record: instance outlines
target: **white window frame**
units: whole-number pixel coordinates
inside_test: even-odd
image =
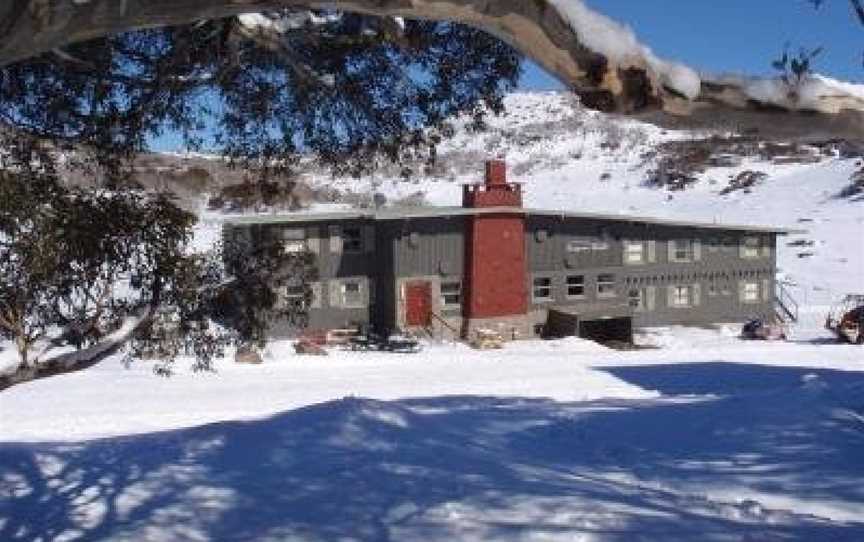
[[[624,263],[627,265],[639,265],[645,263],[645,244],[641,241],[625,241],[623,249],[624,257]]]
[[[760,259],[762,252],[762,241],[759,237],[753,236],[747,236],[742,239],[741,244],[741,259]]]
[[[553,292],[553,282],[551,276],[536,276],[532,278],[532,299],[534,303],[548,303],[554,301]],[[538,296],[537,293],[540,290],[544,290],[548,292],[546,296]],[[545,282],[545,285],[537,285],[541,281]]]
[[[636,288],[630,288],[628,291],[628,305],[632,308],[637,311],[645,311],[645,293],[643,289],[638,287]]]
[[[598,298],[613,298],[617,296],[616,290],[617,278],[614,273],[602,273],[597,276],[596,289]]]
[[[695,252],[694,247],[694,241],[691,239],[673,239],[668,242],[672,245],[669,252],[673,263],[689,263],[693,261]],[[683,253],[684,257],[679,256],[679,253]],[[682,247],[681,243],[685,244]]]
[[[694,294],[692,285],[672,285],[672,295],[670,296],[671,304],[671,308],[689,308],[693,307]]]
[[[457,309],[462,306],[462,281],[442,281],[440,287],[441,306],[446,310]],[[456,302],[448,302],[448,297],[451,298],[454,296],[456,297]]]
[[[565,284],[568,299],[582,299],[586,297],[586,280],[585,275],[567,275],[565,278]],[[573,289],[575,289],[578,288],[582,293],[572,293]]]
[[[760,283],[756,281],[743,281],[741,288],[741,302],[747,304],[757,304],[761,302],[761,290]]]
[[[340,282],[341,304],[342,308],[352,309],[353,308],[365,308],[366,305],[363,296],[363,283],[359,280],[344,280]],[[352,287],[356,285],[356,292],[349,292],[349,287]]]
[[[306,298],[306,285],[301,283],[299,284],[287,284],[283,289],[285,302],[286,306],[290,306],[294,303],[296,303],[303,308],[308,308],[310,304],[310,300]]]
[[[280,239],[283,251],[287,254],[295,254],[305,252],[307,249],[307,236],[304,228],[282,228],[279,232]]]

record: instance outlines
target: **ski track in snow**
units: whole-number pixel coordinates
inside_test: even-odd
[[[172,379],[155,378],[148,362],[125,367],[118,355],[89,370],[13,387],[0,394],[0,540],[722,540],[864,540],[864,349],[831,343],[821,326],[827,306],[837,295],[864,288],[864,203],[835,198],[858,166],[851,160],[829,159],[819,164],[782,166],[750,160],[735,168],[713,168],[692,190],[672,194],[643,187],[642,144],[618,154],[601,150],[596,116],[588,114],[579,135],[558,132],[536,143],[493,145],[487,136],[458,135],[449,145],[467,152],[506,154],[512,167],[537,162],[527,173],[510,177],[525,184],[528,207],[799,227],[809,231],[780,241],[780,271],[805,307],[789,343],[741,342],[734,326],[705,329],[676,327],[644,330],[637,340],[655,348],[621,353],[576,339],[514,343],[502,351],[478,352],[456,344],[430,344],[417,356],[333,351],[326,359],[296,356],[288,342],[269,345],[262,366],[238,366],[223,360],[214,374],[192,374],[182,361]],[[481,163],[475,174],[406,184],[380,178],[352,183],[396,198],[422,189],[433,204],[459,204],[459,183],[480,180]],[[492,127],[534,126],[567,113],[560,95],[521,95],[508,98],[509,117],[492,120]],[[717,195],[729,176],[746,169],[766,171],[771,177],[748,194]],[[220,217],[204,215],[195,244],[201,249],[219,238]],[[629,121],[620,123],[643,131],[647,143],[684,136]],[[13,348],[0,349],[0,365],[14,361]],[[794,240],[814,241],[812,248],[786,246]]]

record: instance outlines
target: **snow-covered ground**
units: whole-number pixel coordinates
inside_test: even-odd
[[[193,374],[181,362],[173,378],[155,377],[148,363],[124,365],[119,354],[88,370],[16,386],[0,393],[0,540],[569,540],[864,540],[864,349],[834,343],[821,328],[827,304],[839,294],[864,289],[864,202],[836,198],[857,166],[854,161],[831,158],[815,165],[779,165],[751,160],[735,168],[711,169],[692,190],[672,194],[642,186],[647,166],[639,156],[655,142],[687,136],[628,121],[614,124],[629,133],[621,150],[604,150],[600,143],[617,129],[595,114],[569,117],[567,100],[557,95],[515,95],[509,118],[493,120],[511,136],[458,134],[450,146],[466,153],[506,154],[533,207],[788,226],[809,230],[780,243],[780,266],[804,306],[789,343],[742,342],[733,327],[651,329],[640,333],[641,350],[618,352],[579,340],[514,342],[501,351],[478,352],[457,344],[430,344],[417,355],[332,351],[329,357],[300,357],[287,342],[270,345],[261,366],[241,366],[222,360],[213,374]],[[459,182],[479,181],[481,163],[476,169],[445,180],[424,177],[413,184],[378,178],[352,182],[352,189],[384,192],[393,199],[421,190],[433,204],[459,204]],[[747,194],[718,195],[730,175],[745,169],[765,171],[770,177]],[[205,215],[195,245],[202,248],[218,238],[220,216]],[[14,359],[13,348],[0,343],[0,362]],[[798,240],[813,241],[813,246],[787,246]]]
[[[789,343],[740,342],[730,328],[706,329],[670,328],[647,330],[639,341],[657,348],[618,353],[577,339],[515,343],[500,351],[476,352],[458,344],[431,344],[419,355],[332,351],[328,358],[295,356],[288,343],[272,344],[261,367],[220,363],[217,373],[200,375],[181,370],[169,379],[155,377],[145,362],[126,367],[118,356],[90,370],[14,387],[0,395],[0,540],[716,540],[860,540],[864,535],[864,416],[864,359],[860,347],[832,344],[815,328],[803,327]]]

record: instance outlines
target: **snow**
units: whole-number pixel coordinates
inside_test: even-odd
[[[724,82],[733,81],[740,84],[746,95],[750,98],[763,103],[796,109],[810,110],[833,114],[839,113],[844,109],[864,110],[864,85],[839,81],[819,74],[807,75],[798,85],[791,86],[779,78],[755,78],[725,77]],[[790,93],[794,89],[794,94]]]
[[[709,169],[692,189],[672,194],[642,185],[649,164],[640,156],[659,142],[693,136],[589,113],[574,114],[567,99],[558,94],[518,94],[508,98],[509,116],[490,119],[490,134],[458,134],[440,150],[450,164],[459,156],[507,155],[512,178],[524,183],[529,207],[806,228],[780,243],[780,269],[804,307],[788,342],[744,342],[733,324],[704,328],[672,327],[640,330],[638,350],[622,352],[577,339],[510,343],[501,351],[476,351],[455,343],[427,343],[420,354],[357,353],[333,349],[327,357],[302,357],[286,341],[269,344],[259,367],[218,361],[215,373],[195,374],[181,361],[173,378],[156,377],[147,361],[126,365],[119,354],[90,369],[15,386],[0,393],[0,540],[617,540],[864,540],[864,460],[864,349],[835,343],[821,327],[829,302],[864,285],[864,203],[837,197],[859,164],[832,156],[817,164],[777,164],[749,157],[738,166]],[[461,183],[481,180],[482,162],[449,178],[425,177],[406,183],[390,177],[327,181],[396,198],[421,190],[433,204],[458,205]],[[765,171],[770,177],[747,193],[718,194],[728,177],[747,169]],[[201,250],[219,239],[222,216],[204,213],[194,245]],[[602,149],[610,134],[624,134],[619,150]],[[0,361],[14,358],[14,348],[0,343]],[[798,240],[813,241],[813,247],[788,246]]]
[[[203,376],[181,371],[170,379],[154,377],[146,363],[125,368],[118,358],[90,370],[11,388],[0,396],[0,499],[0,538],[7,540],[58,539],[167,540],[420,540],[782,539],[858,540],[864,533],[864,498],[860,491],[864,365],[859,347],[820,343],[816,329],[804,329],[795,343],[743,343],[722,329],[649,329],[661,348],[618,353],[577,339],[509,344],[503,351],[475,351],[459,345],[430,343],[420,355],[334,351],[326,358],[297,356],[285,342],[272,345],[262,366],[220,365],[217,373]]]
[[[701,87],[701,78],[695,71],[681,64],[660,59],[647,47],[640,43],[634,32],[629,28],[591,9],[580,0],[550,0],[551,4],[556,7],[569,22],[581,41],[587,48],[603,55],[615,64],[626,66],[643,64],[649,66],[660,76],[662,84],[677,91],[692,100],[699,95]]]

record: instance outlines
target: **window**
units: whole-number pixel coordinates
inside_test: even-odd
[[[364,301],[362,297],[362,291],[360,283],[357,281],[347,281],[342,283],[342,295],[343,307],[350,308],[359,308],[364,306]]]
[[[760,257],[761,243],[759,237],[745,237],[743,240],[741,250],[741,257],[745,259],[755,259]]]
[[[611,274],[602,274],[598,276],[597,283],[597,292],[599,297],[613,297],[616,295],[615,288],[615,275]]]
[[[673,286],[671,296],[671,306],[677,308],[683,308],[690,307],[692,303],[692,286]]]
[[[552,280],[548,277],[538,277],[533,280],[533,298],[535,302],[541,302],[550,301],[552,298]]]
[[[442,304],[446,309],[459,307],[462,301],[461,282],[442,282],[440,287]]]
[[[626,241],[624,244],[624,264],[640,264],[644,262],[644,244],[640,241]]]
[[[760,300],[760,290],[758,282],[744,282],[742,288],[742,301],[745,303],[758,303]]]
[[[584,275],[578,275],[574,276],[566,276],[567,296],[570,298],[584,297],[585,293],[585,279]]]
[[[644,298],[643,293],[641,289],[631,289],[628,293],[628,305],[633,308],[638,310],[640,309],[644,309]]]
[[[358,227],[346,227],[342,229],[342,234],[343,248],[344,252],[351,252],[355,253],[363,251],[362,228]]]
[[[306,287],[302,284],[289,284],[285,290],[286,306],[293,307],[306,308],[308,305],[308,301]]]
[[[306,234],[304,229],[298,228],[294,228],[292,229],[282,229],[280,233],[281,240],[283,247],[285,253],[300,253],[306,251]]]
[[[693,244],[692,240],[684,239],[679,239],[670,241],[671,245],[670,252],[672,262],[690,262],[693,258]]]
[[[721,243],[721,242],[720,238],[714,237],[709,240],[708,247],[709,252],[716,252],[720,249]]]

